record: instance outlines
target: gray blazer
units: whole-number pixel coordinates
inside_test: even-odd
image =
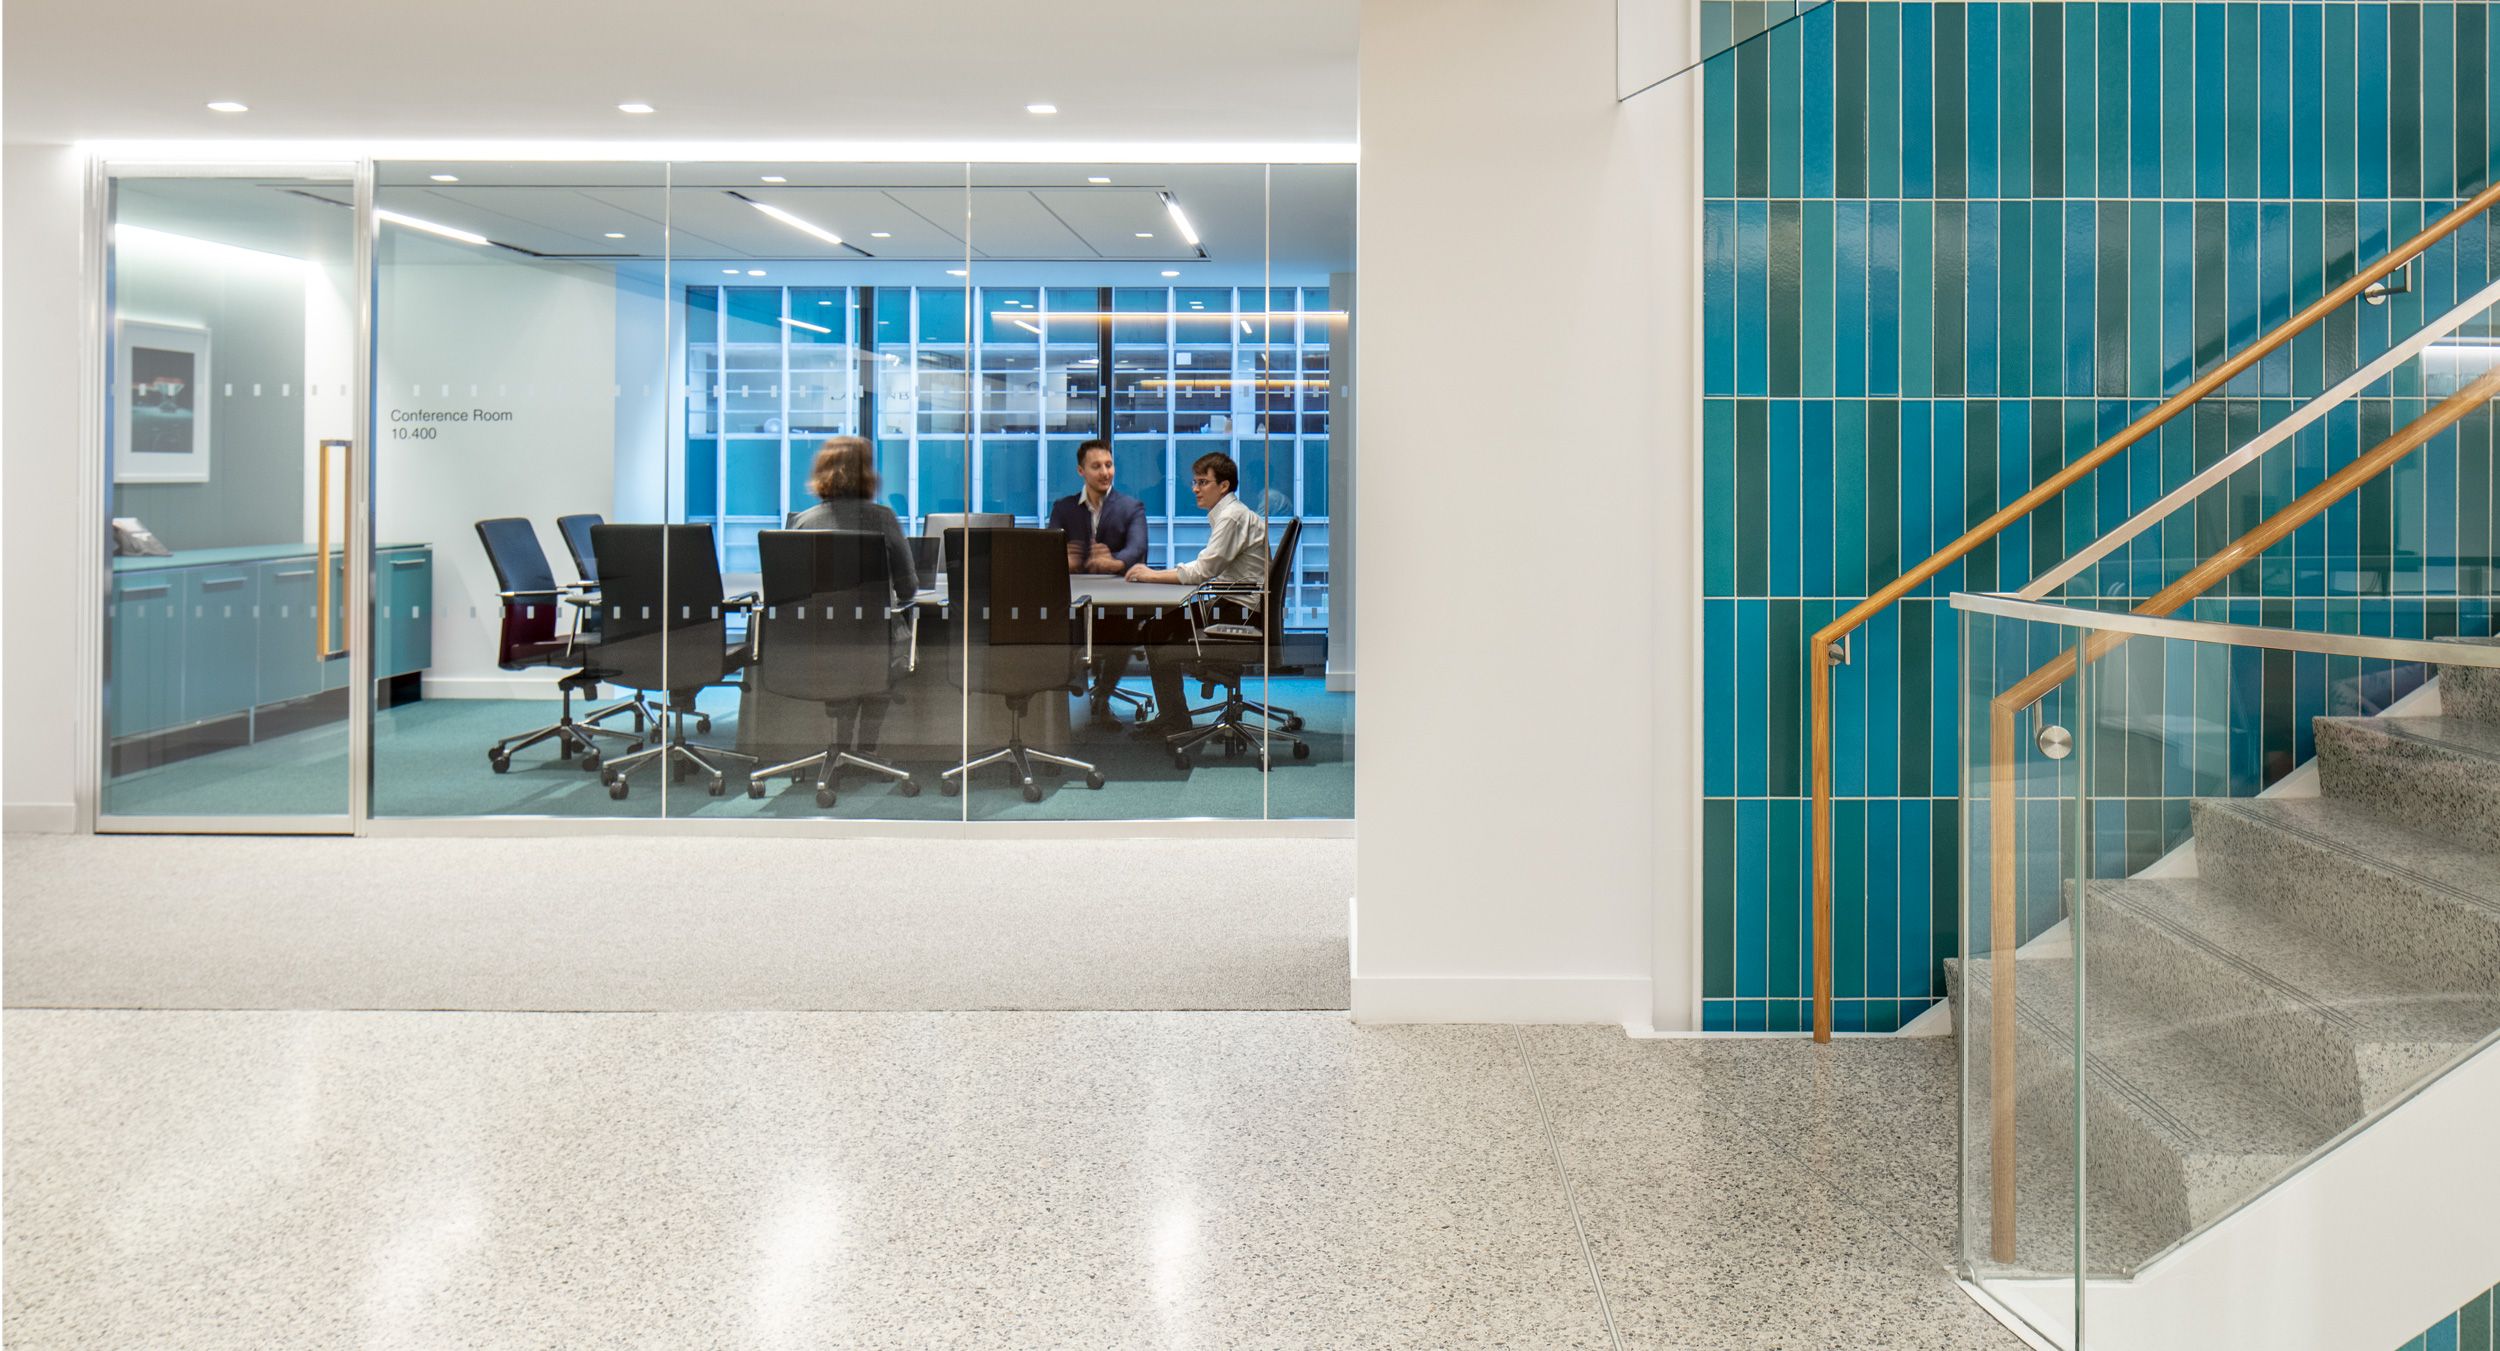
[[[847,498],[824,501],[788,517],[787,529],[833,529],[877,533],[884,537],[896,602],[908,603],[920,588],[915,568],[895,515],[887,506],[865,499]]]

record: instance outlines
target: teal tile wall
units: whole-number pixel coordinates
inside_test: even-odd
[[[2500,1286],[2467,1301],[2464,1306],[2403,1345],[2396,1351],[2500,1351],[2500,1298]]]
[[[2486,3],[1927,4],[1842,0],[1799,14],[1705,63],[1705,655],[1706,663],[1704,1027],[1717,1030],[1796,1030],[1809,1025],[1805,636],[2491,180],[2500,159],[2500,20]],[[2378,307],[2350,306],[1862,630],[1835,687],[1835,1014],[1842,1030],[1891,1031],[1942,995],[1939,962],[1958,948],[1959,627],[1944,598],[1958,590],[2014,589],[2494,277],[2500,234],[2477,221],[2423,261],[2413,291]],[[2490,630],[2495,509],[2493,427],[2475,417],[2233,579],[2216,613],[2251,622],[2407,635]],[[2420,409],[2420,387],[2391,379],[2113,563],[2097,584],[2129,595],[2174,559],[2215,548]],[[2362,674],[2261,657],[2238,689],[2229,784],[2252,791],[2306,755],[2307,720]],[[2165,848],[2195,777],[2160,770],[2098,802],[2095,847],[2114,866]]]

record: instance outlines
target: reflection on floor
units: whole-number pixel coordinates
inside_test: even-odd
[[[647,817],[670,816],[948,820],[968,814],[972,819],[1351,818],[1353,810],[1353,695],[1328,693],[1317,677],[1279,677],[1271,682],[1273,700],[1302,714],[1311,757],[1297,762],[1278,752],[1273,773],[1261,774],[1254,759],[1200,750],[1193,767],[1182,771],[1157,747],[1130,741],[1124,729],[1085,727],[1078,700],[1072,754],[1097,763],[1107,780],[1100,790],[1087,789],[1080,778],[1042,778],[1042,801],[1028,804],[1002,769],[977,774],[968,800],[936,792],[939,773],[953,762],[931,754],[899,757],[923,787],[915,798],[862,773],[845,776],[834,808],[818,808],[811,792],[778,779],[760,801],[747,798],[734,778],[725,797],[711,799],[696,779],[662,787],[652,768],[637,774],[630,798],[613,802],[596,777],[557,757],[551,742],[520,753],[504,775],[491,773],[484,751],[498,739],[551,721],[555,700],[423,700],[376,713],[373,811],[376,816],[542,815]],[[345,812],[345,730],[334,724],[123,776],[107,786],[106,810],[129,815],[273,815]],[[737,695],[716,689],[700,705],[714,718],[712,731],[696,739],[726,746],[737,745]]]
[[[525,1346],[2003,1348],[2020,1346],[1950,1283],[1953,1062],[1950,1042],[1629,1041],[1613,1028],[1362,1027],[1329,1013],[637,1014],[39,1011],[6,1020],[7,1335],[10,1345],[215,1348]]]

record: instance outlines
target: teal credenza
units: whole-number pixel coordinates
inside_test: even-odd
[[[347,684],[347,660],[322,661],[316,652],[317,556],[309,544],[188,550],[163,558],[116,558],[108,621],[106,722],[113,739],[156,732],[297,699]],[[431,664],[432,562],[430,546],[399,544],[376,549],[374,675],[378,679],[421,671]],[[333,555],[330,633],[344,636],[344,559]]]

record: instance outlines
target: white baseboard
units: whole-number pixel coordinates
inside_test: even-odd
[[[1352,1018],[1359,1023],[1647,1024],[1651,986],[1646,977],[1385,977],[1361,975],[1358,970],[1352,981]]]
[[[73,833],[77,828],[77,810],[72,803],[9,803],[0,807],[0,829],[8,833]]]

